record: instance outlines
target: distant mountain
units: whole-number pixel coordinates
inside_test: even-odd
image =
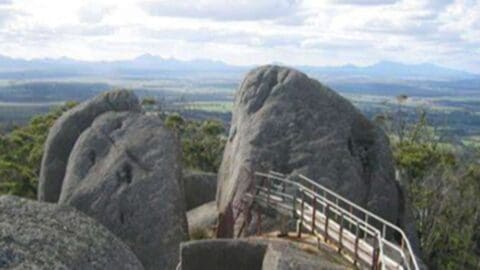
[[[76,76],[140,76],[153,77],[157,76],[162,77],[162,74],[168,73],[171,77],[172,73],[178,75],[189,72],[242,72],[247,68],[228,65],[220,61],[201,59],[186,61],[171,58],[167,59],[149,54],[146,54],[130,60],[106,61],[81,61],[68,58],[48,59],[37,59],[29,60],[9,58],[10,57],[0,56],[0,78],[5,79],[17,79],[24,78],[28,79]]]
[[[324,67],[304,66],[300,68],[316,77],[318,77],[329,80],[342,79],[363,79],[386,80],[396,79],[443,80],[461,80],[466,79],[479,78],[479,75],[453,69],[447,68],[432,64],[427,63],[421,64],[405,64],[387,61],[382,61],[372,65],[363,67],[352,65],[348,65],[336,67]]]
[[[191,74],[232,74],[239,77],[251,67],[230,65],[223,62],[206,59],[201,59],[184,61],[172,58],[164,58],[149,54],[145,54],[129,60],[107,61],[81,61],[68,58],[23,60],[0,56],[0,78],[9,79],[25,78],[29,79],[74,76],[100,76],[123,77],[127,76],[142,77],[187,76]],[[447,68],[431,64],[417,64],[413,65],[383,61],[373,65],[364,67],[352,65],[333,67],[311,66],[297,66],[297,68],[313,76],[325,81],[351,79],[371,80],[411,79],[432,80],[458,80],[476,78],[480,76],[466,72]]]

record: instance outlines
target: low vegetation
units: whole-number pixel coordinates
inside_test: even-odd
[[[478,269],[480,265],[480,199],[480,152],[478,148],[461,144],[448,143],[440,138],[439,134],[429,122],[427,114],[420,109],[416,122],[406,122],[400,100],[398,109],[381,115],[377,120],[385,129],[391,137],[392,150],[401,182],[405,187],[408,199],[411,203],[424,256],[424,260],[431,269]]]
[[[182,144],[184,166],[188,168],[209,172],[217,172],[222,158],[225,144],[225,130],[223,124],[220,122],[215,120],[197,121],[187,121],[178,114],[171,114],[166,117],[165,122],[166,125],[174,130],[179,134]]]
[[[191,240],[195,240],[210,239],[214,237],[214,233],[213,230],[205,228],[196,228],[188,233],[190,233],[190,238]]]
[[[480,265],[480,182],[480,150],[474,146],[455,143],[444,140],[430,122],[425,112],[419,111],[416,120],[407,119],[401,103],[409,97],[401,97],[397,108],[379,115],[376,120],[391,137],[391,145],[400,179],[405,188],[407,197],[412,206],[424,255],[424,260],[431,269],[477,269]],[[44,115],[33,118],[28,125],[15,128],[9,133],[0,136],[0,194],[12,194],[32,198],[36,196],[37,182],[44,143],[49,129],[55,120],[66,110],[75,104],[69,103]],[[178,133],[182,143],[184,166],[193,169],[216,172],[220,164],[226,140],[223,123],[214,120],[194,121],[185,119],[178,114],[163,115],[166,125]],[[191,237],[196,239],[207,237],[206,232],[193,232]],[[146,100],[144,105],[150,105],[152,101]]]
[[[76,103],[70,102],[53,110],[50,113],[32,118],[28,125],[17,127],[5,135],[0,135],[0,194],[9,194],[32,198],[36,198],[37,187],[41,160],[43,153],[43,147],[48,134],[49,129],[58,117],[65,111],[76,105]]]

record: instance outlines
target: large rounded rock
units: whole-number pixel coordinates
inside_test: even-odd
[[[236,240],[217,239],[213,240],[203,240],[186,242],[181,244],[180,249],[180,258],[181,264],[179,269],[184,270],[195,270],[199,269],[220,270],[261,270],[263,260],[267,246],[265,243],[254,241]]]
[[[185,189],[186,205],[188,211],[196,207],[211,201],[215,200],[216,191],[217,183],[217,176],[215,173],[192,171],[184,172],[183,179],[183,184]]]
[[[59,203],[74,206],[100,222],[131,247],[146,269],[174,269],[178,258],[178,247],[180,242],[188,239],[188,230],[186,218],[184,193],[181,183],[181,155],[179,141],[171,131],[164,127],[162,122],[158,117],[128,112],[108,112],[97,118],[89,128],[78,138],[70,157]]]
[[[59,197],[64,177],[68,159],[71,151],[77,139],[82,132],[91,125],[96,117],[108,111],[141,111],[141,107],[137,98],[132,92],[124,90],[118,90],[104,93],[94,98],[79,105],[67,112],[58,119],[50,130],[45,144],[44,155],[42,159],[40,176],[39,180],[38,197],[39,200],[50,202],[57,202]]]
[[[270,241],[263,260],[262,270],[341,270],[356,269],[345,259],[341,257],[341,255],[331,248],[323,247],[317,249],[314,247],[306,245],[302,246],[293,242],[279,240],[275,241]]]
[[[225,239],[203,240],[191,241],[182,243],[180,249],[180,267],[177,269],[186,270],[208,269],[213,270],[303,270],[318,269],[341,270],[352,269],[352,265],[347,260],[343,259],[337,251],[323,246],[319,249],[307,242],[298,243],[286,240],[274,240],[266,238],[248,238],[244,239]]]
[[[220,214],[219,236],[232,237],[240,224],[234,219],[237,215],[245,193],[252,185],[254,172],[274,170],[289,175],[303,174],[313,179],[388,220],[402,226],[406,226],[405,207],[401,189],[395,179],[394,170],[388,139],[382,130],[376,127],[359,112],[350,102],[319,82],[293,69],[275,66],[263,66],[252,71],[247,75],[236,94],[231,128],[218,177],[217,203]]]
[[[188,211],[187,214],[188,225],[190,234],[195,234],[195,233],[208,231],[211,230],[212,232],[216,224],[218,215],[217,214],[216,204],[215,200],[210,202],[202,205]]]
[[[104,227],[85,215],[72,208],[28,200],[12,196],[0,196],[0,269],[110,269],[114,270],[127,269],[143,269],[143,267],[131,250]]]

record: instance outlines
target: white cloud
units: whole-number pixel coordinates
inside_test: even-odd
[[[10,14],[11,14],[9,9],[5,9],[0,7],[0,26],[9,18]]]
[[[196,0],[168,1],[150,1],[144,3],[144,7],[150,14],[158,16],[164,16],[198,18],[204,18],[216,20],[254,20],[271,19],[285,16],[294,13],[301,4],[302,0],[257,0],[253,1],[245,0]]]
[[[89,2],[87,1],[80,9],[78,15],[79,13],[79,17],[82,22],[91,23],[97,23],[101,22],[104,18],[106,16],[112,11],[113,7],[108,5],[104,5],[97,3],[93,2]]]
[[[344,4],[353,5],[366,5],[370,6],[377,5],[387,5],[396,3],[400,1],[401,0],[332,0],[332,3]]]
[[[327,1],[311,0],[259,0],[255,1],[239,0],[187,0],[179,1],[115,0],[75,1],[53,0],[14,0],[8,5],[0,6],[0,53],[19,57],[55,57],[66,56],[88,60],[128,58],[145,53],[184,59],[199,58],[210,58],[238,64],[256,64],[277,61],[289,64],[337,65],[350,63],[357,64],[369,64],[381,60],[398,60],[415,63],[426,61],[480,72],[480,0],[331,0]]]

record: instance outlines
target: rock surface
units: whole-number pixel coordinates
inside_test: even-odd
[[[345,261],[332,251],[323,253],[309,247],[308,249],[304,250],[293,244],[286,241],[274,241],[268,245],[262,264],[262,270],[344,270],[353,269],[352,265]]]
[[[209,230],[213,228],[216,224],[217,220],[217,214],[216,201],[210,202],[197,207],[187,212],[187,217],[189,230],[190,234],[199,230]]]
[[[263,243],[259,243],[255,241],[251,242],[240,240],[226,240],[207,240],[193,241],[182,243],[180,248],[181,258],[181,270],[196,270],[200,269],[219,270],[261,270],[263,259],[267,245]]]
[[[265,66],[252,70],[245,78],[235,96],[231,129],[218,176],[217,203],[220,214],[219,237],[232,237],[241,225],[234,219],[237,215],[245,193],[252,185],[254,172],[274,170],[288,175],[303,174],[313,179],[390,221],[404,227],[408,226],[402,190],[395,179],[393,163],[388,140],[383,131],[375,126],[360,113],[350,102],[319,82],[295,70],[277,66]],[[416,239],[411,230],[407,230],[412,241]]]
[[[343,270],[352,269],[352,265],[345,260],[334,250],[318,250],[315,246],[308,244],[291,242],[286,240],[272,240],[265,238],[248,238],[231,240],[223,239],[193,241],[182,243],[181,248],[181,270],[195,270],[199,269],[220,270],[297,270],[322,269]]]
[[[89,127],[96,117],[108,111],[141,111],[141,107],[137,98],[132,92],[124,90],[118,90],[104,93],[94,98],[79,105],[67,112],[58,119],[50,130],[48,136],[45,146],[44,155],[42,159],[40,178],[39,177],[38,199],[42,201],[53,202],[57,202],[60,194],[67,164],[68,159],[72,149],[77,139],[84,130]]]
[[[143,267],[131,250],[115,236],[104,227],[82,213],[70,207],[56,205],[28,200],[12,196],[0,196],[0,269],[110,269],[114,270],[127,269],[143,269]]]
[[[190,210],[196,207],[211,201],[215,199],[217,183],[217,175],[213,173],[204,172],[188,171],[183,176],[187,210]]]
[[[174,269],[178,258],[178,249],[180,242],[188,239],[188,228],[185,212],[185,200],[181,177],[181,155],[179,141],[171,131],[164,127],[162,122],[158,117],[129,112],[108,112],[97,118],[90,127],[77,140],[70,157],[59,203],[71,205],[99,221],[128,245],[141,261],[146,269]]]

